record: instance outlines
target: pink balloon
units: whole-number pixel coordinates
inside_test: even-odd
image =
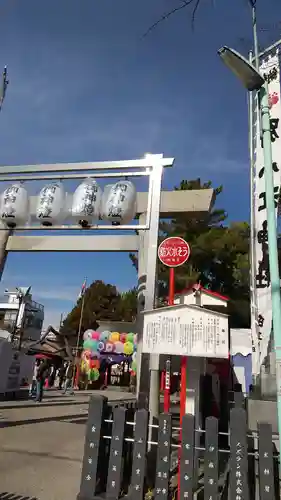
[[[120,341],[123,343],[127,342],[126,341],[127,334],[125,333],[121,333],[120,336]]]
[[[93,331],[92,334],[92,339],[95,340],[99,340],[100,336],[100,333],[96,331]]]

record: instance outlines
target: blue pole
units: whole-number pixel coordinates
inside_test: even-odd
[[[276,359],[277,406],[279,441],[279,449],[281,453],[281,309],[280,284],[277,239],[277,227],[276,212],[274,196],[274,188],[272,164],[271,129],[270,128],[270,112],[268,94],[268,85],[266,81],[264,85],[260,90],[259,95],[260,100],[261,124],[263,143],[265,181],[266,206],[267,210],[268,245],[269,259],[269,266],[271,282],[272,305],[273,331],[274,344]],[[281,471],[281,462],[280,464],[280,473]]]

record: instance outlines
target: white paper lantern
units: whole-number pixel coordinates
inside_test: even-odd
[[[73,218],[75,218],[82,226],[86,226],[92,223],[94,219],[98,220],[99,216],[101,200],[102,196],[102,190],[94,179],[89,178],[84,180],[77,188],[74,193],[73,198],[71,213]]]
[[[42,188],[38,196],[36,211],[36,218],[40,221],[42,225],[49,226],[56,224],[62,221],[65,217],[65,194],[64,189],[61,183],[51,183]]]
[[[14,184],[5,190],[1,198],[1,219],[10,227],[14,227],[24,225],[27,221],[29,213],[29,199],[28,194],[25,188],[20,184]]]
[[[135,187],[133,183],[129,181],[120,181],[104,191],[102,206],[102,218],[109,221],[113,223],[120,223],[125,224],[131,221],[135,217],[136,209],[136,195],[137,195]]]

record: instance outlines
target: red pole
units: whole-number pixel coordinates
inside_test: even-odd
[[[166,362],[165,376],[164,397],[164,412],[168,413],[170,410],[170,386],[171,380],[170,382],[171,374],[171,363],[169,359]],[[169,306],[175,305],[174,304],[175,282],[175,275],[174,268],[170,266],[169,271],[169,293],[168,302]]]
[[[173,267],[170,267],[169,270],[169,299],[168,304],[171,305],[169,306],[174,305],[175,284],[175,271]]]
[[[181,382],[180,401],[180,424],[182,423],[182,419],[186,412],[185,410],[186,404],[186,377],[187,357],[182,355],[181,360]]]

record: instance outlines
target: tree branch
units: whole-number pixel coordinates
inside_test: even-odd
[[[185,8],[193,3],[195,3],[195,5],[192,14],[192,19],[191,23],[192,25],[192,29],[194,29],[194,25],[195,17],[197,11],[200,3],[200,0],[180,0],[182,1],[182,5],[178,5],[180,6],[174,8],[170,11],[164,14],[153,24],[147,30],[142,37],[143,39],[162,22],[166,20],[171,16],[177,12]]]

